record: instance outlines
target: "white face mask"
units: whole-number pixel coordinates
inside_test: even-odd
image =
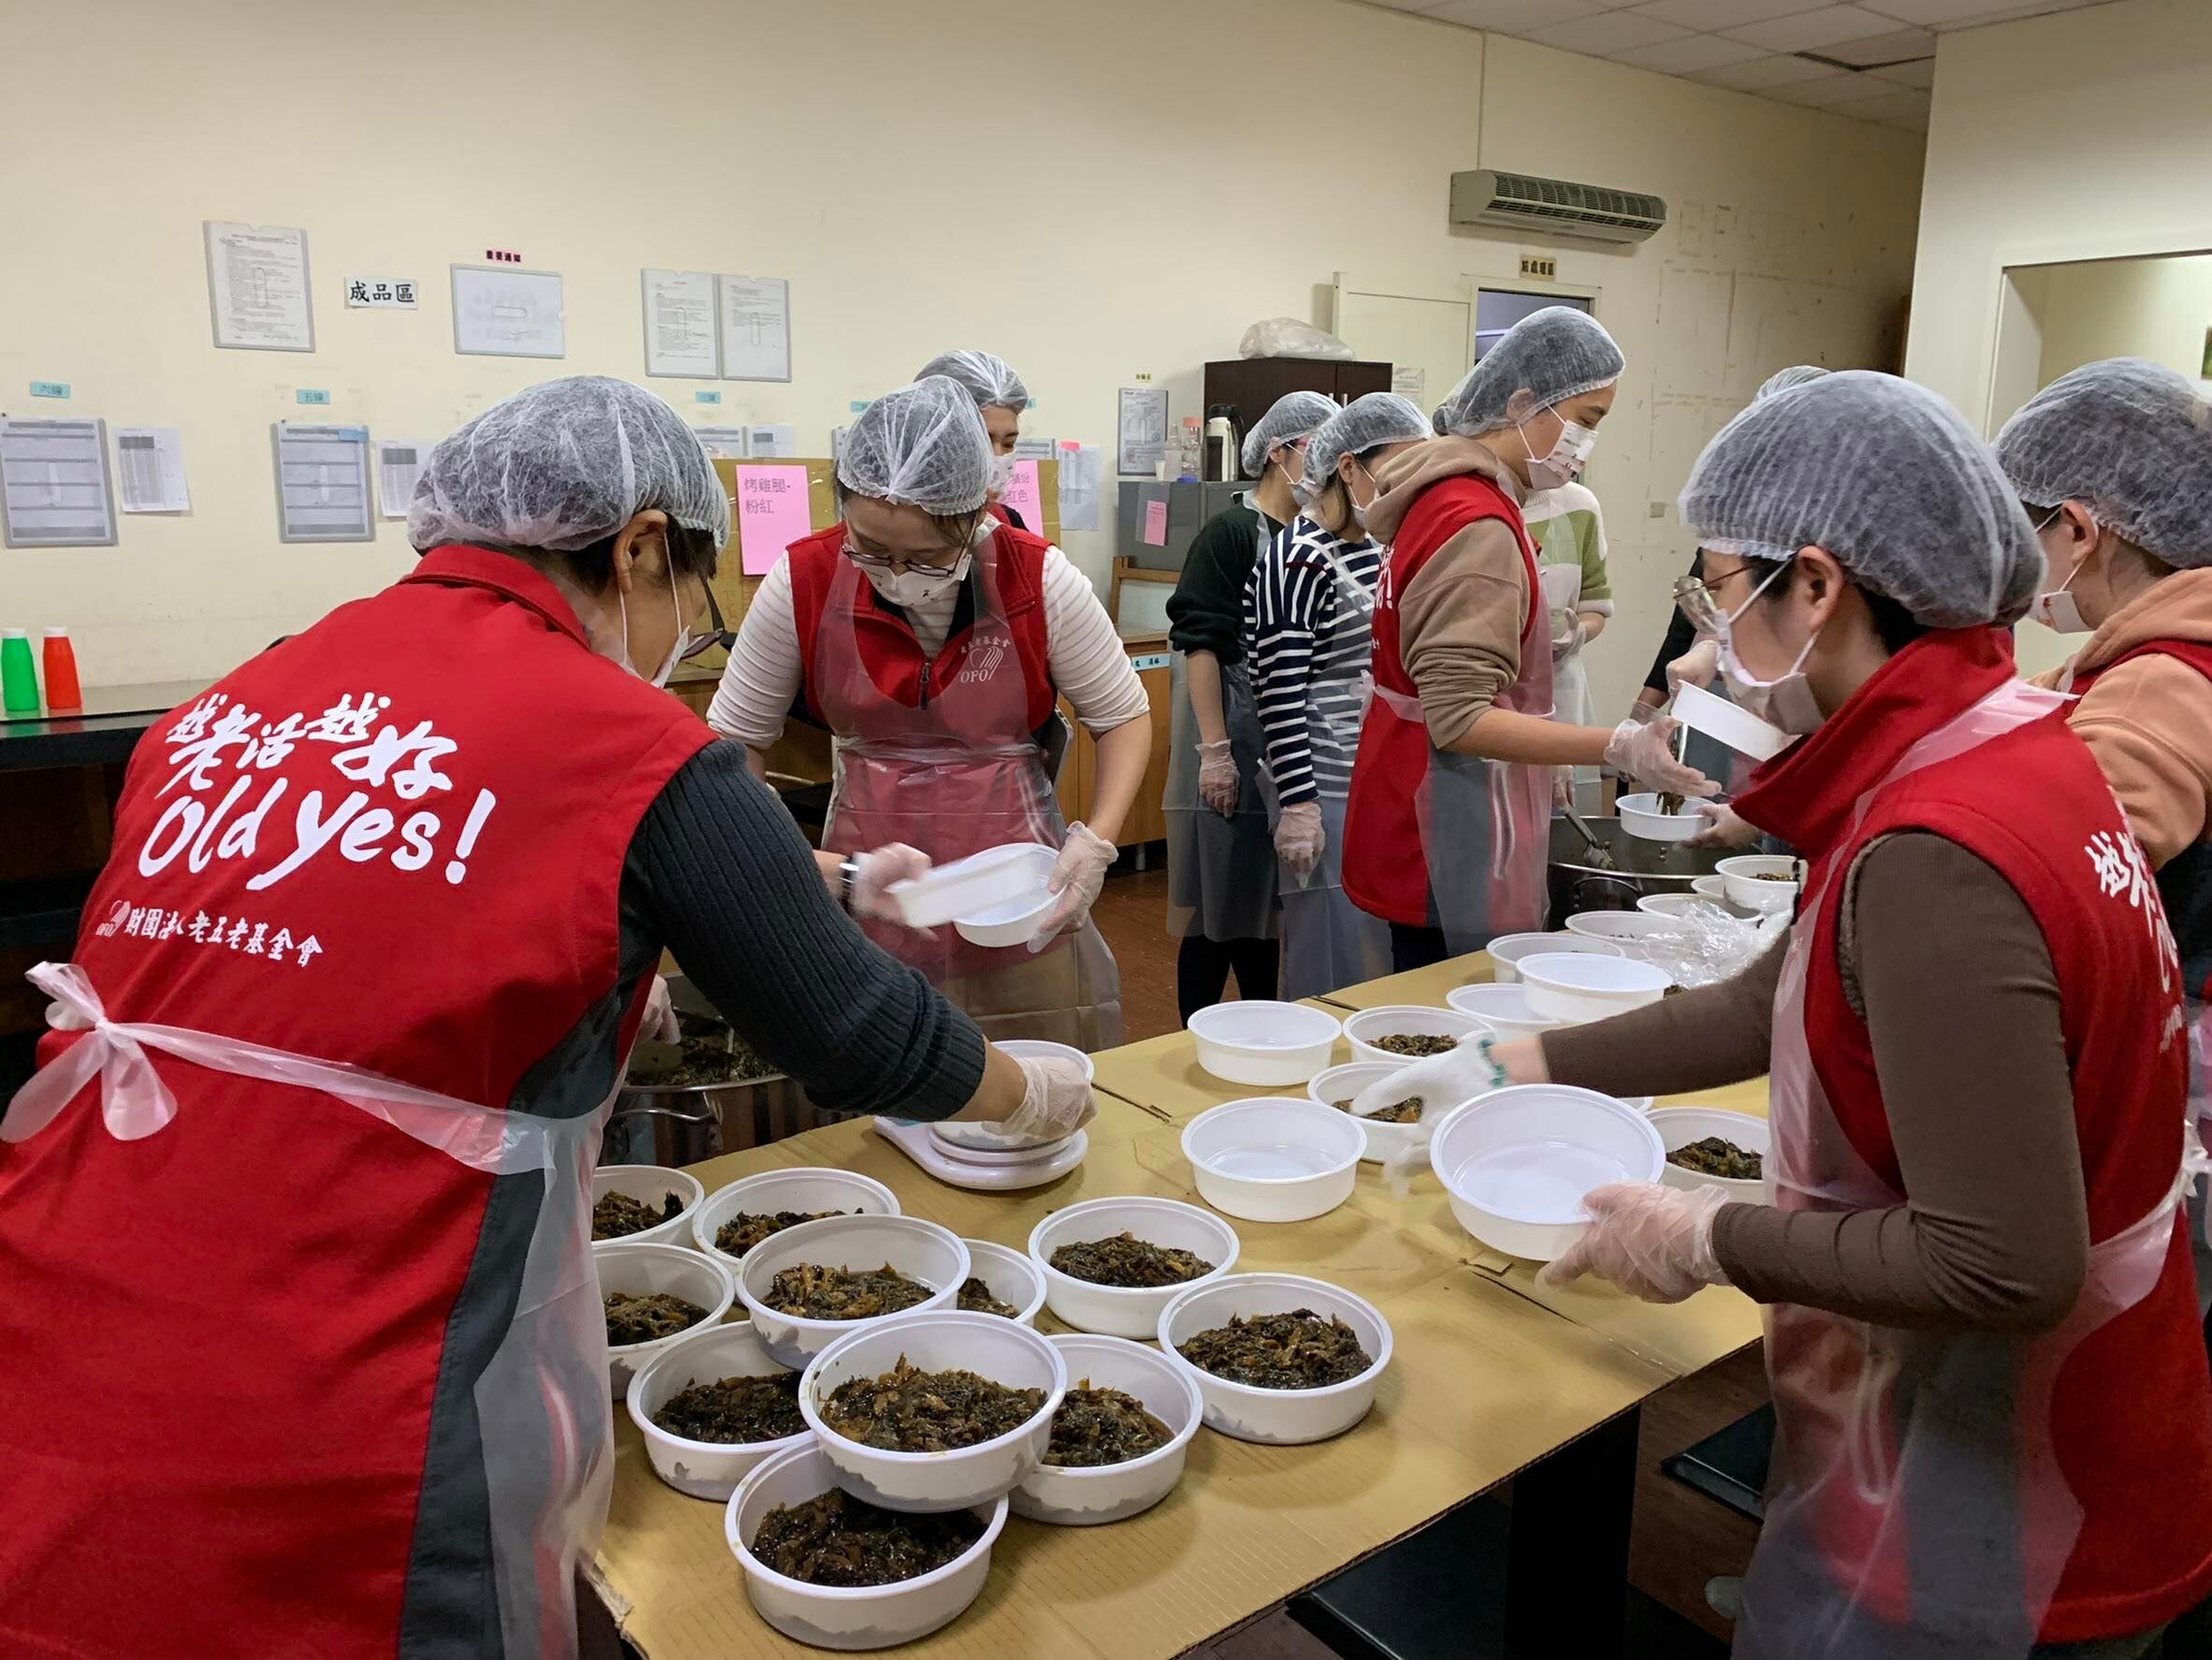
[[[2086,562],[2087,554],[2074,567],[2058,589],[2036,593],[2029,614],[2045,626],[2061,633],[2091,633],[2091,626],[2081,612],[2077,603],[2068,590]],[[2056,508],[2035,530],[2039,541],[2042,532],[2060,517],[2063,508]]]
[[[671,572],[671,604],[677,614],[677,627],[676,636],[666,658],[649,680],[655,687],[664,689],[692,640],[683,618],[673,574]],[[617,591],[621,633],[621,654],[618,661],[623,668],[644,679],[629,653],[626,596]]]
[[[1562,418],[1560,434],[1550,452],[1541,459],[1532,455],[1529,463],[1529,483],[1534,489],[1557,488],[1573,479],[1584,467],[1597,442],[1596,432]],[[1516,422],[1516,429],[1526,442],[1526,430]]]
[[[1779,562],[1739,608],[1724,615],[1720,634],[1721,654],[1733,702],[1747,712],[1793,735],[1805,736],[1816,730],[1825,720],[1802,669],[1819,635],[1815,630],[1786,672],[1773,680],[1761,680],[1748,673],[1732,648],[1732,624],[1788,566]]]
[[[991,462],[987,488],[987,497],[993,500],[1001,499],[1010,484],[1019,457],[1010,452],[1003,455],[995,455]]]
[[[968,567],[969,556],[965,552],[953,567],[941,572],[912,569],[896,573],[872,566],[862,567],[870,583],[885,600],[903,608],[911,608],[942,599],[964,580]]]

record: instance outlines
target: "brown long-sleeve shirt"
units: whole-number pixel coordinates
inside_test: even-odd
[[[1916,831],[1882,838],[1861,854],[1849,876],[1837,954],[1847,995],[1867,1022],[1907,1202],[1866,1211],[1785,1211],[1731,1202],[1716,1215],[1713,1248],[1730,1281],[1760,1302],[1791,1302],[1890,1326],[2041,1331],[2055,1326],[2074,1304],[2086,1274],[2088,1245],[2085,1191],[2055,972],[2039,926],[2018,896],[1988,864],[1941,837]],[[1732,982],[1682,994],[1614,1020],[1547,1033],[1542,1047],[1553,1079],[1615,1094],[1681,1093],[1757,1077],[1768,1069],[1774,993],[1785,946],[1780,944]]]

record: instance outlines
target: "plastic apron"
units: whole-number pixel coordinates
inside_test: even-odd
[[[1171,706],[1170,763],[1163,798],[1170,885],[1170,934],[1177,938],[1198,935],[1218,941],[1273,939],[1277,931],[1276,859],[1261,782],[1264,776],[1263,737],[1247,668],[1243,663],[1219,665],[1224,720],[1240,784],[1235,812],[1227,819],[1205,804],[1200,793],[1200,735],[1189,695],[1186,654],[1174,652],[1171,661]],[[1256,531],[1262,558],[1268,540],[1264,517]]]
[[[1481,950],[1497,935],[1543,929],[1548,905],[1547,882],[1553,768],[1502,762],[1440,750],[1429,744],[1426,774],[1418,783],[1417,812],[1429,886],[1429,925],[1442,929],[1449,955]],[[1550,719],[1553,712],[1548,616],[1538,592],[1520,639],[1521,677],[1493,699],[1492,706],[1535,718]],[[1419,698],[1401,694],[1377,683],[1373,693],[1404,721],[1423,721]]]
[[[2051,1434],[2051,1401],[2061,1366],[2086,1338],[2154,1289],[2167,1260],[2185,1177],[2179,1169],[2165,1201],[2121,1232],[2092,1246],[2082,1294],[2057,1330],[2030,1340],[1996,1333],[1944,1334],[1883,1327],[1796,1304],[1769,1305],[1764,1322],[1778,1428],[1763,1531],[1749,1569],[1733,1653],[1763,1660],[2019,1660],[2030,1653],[2078,1535],[2082,1509],[2062,1478]],[[1858,1156],[1832,1112],[1813,1066],[1804,1021],[1807,969],[1825,885],[1847,875],[1834,868],[1804,901],[1777,987],[1769,1092],[1775,1204],[1784,1210],[1861,1210],[1904,1202]],[[1921,740],[1858,803],[1853,831],[1882,788],[2054,712],[2065,700],[2013,680]],[[1882,1568],[1903,1568],[1902,1608],[1880,1608]]]
[[[27,977],[51,998],[46,1020],[53,1029],[89,1034],[21,1086],[0,1125],[0,1139],[22,1143],[44,1129],[96,1075],[105,1127],[121,1142],[158,1134],[179,1110],[147,1052],[162,1052],[212,1070],[297,1086],[346,1103],[474,1169],[502,1176],[539,1174],[545,1188],[508,1330],[473,1389],[491,1518],[490,1540],[503,1644],[508,1656],[571,1656],[576,1653],[575,1573],[592,1559],[607,1512],[614,1462],[604,1318],[590,1246],[590,1174],[613,1094],[591,1114],[565,1120],[490,1109],[360,1069],[184,1027],[110,1022],[86,974],[75,964],[41,963]]]
[[[1283,868],[1279,882],[1283,918],[1282,997],[1291,1000],[1317,996],[1386,976],[1392,971],[1389,924],[1357,908],[1342,889],[1346,795],[1319,793],[1323,837],[1322,853],[1314,869],[1301,880]],[[1347,756],[1358,750],[1361,717],[1374,682],[1365,669],[1340,683],[1360,689],[1361,696],[1352,712],[1325,711],[1310,701],[1307,711],[1309,744],[1323,740]],[[1318,549],[1332,570],[1339,603],[1371,619],[1376,603],[1373,586],[1361,584],[1332,546],[1323,543]],[[1281,817],[1281,804],[1271,776],[1261,769],[1270,833]],[[1314,690],[1338,682],[1315,680]]]
[[[1023,841],[1060,847],[1066,832],[1041,748],[1028,733],[1028,690],[999,597],[995,534],[975,545],[971,588],[976,614],[956,670],[912,708],[883,693],[869,675],[850,620],[857,606],[878,604],[872,586],[850,559],[839,558],[822,613],[814,656],[813,703],[837,737],[833,793],[822,843],[825,851],[851,854],[896,842],[915,846],[941,865],[992,847]],[[1117,969],[1094,922],[1055,939],[1042,952],[973,945],[947,925],[932,939],[916,931],[872,920],[862,924],[871,939],[925,975],[993,1039],[1045,1039],[1092,1051],[1119,1043],[1121,1030]]]

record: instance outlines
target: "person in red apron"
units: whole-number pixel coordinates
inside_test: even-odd
[[[2202,1131],[2212,1118],[2212,409],[2182,374],[2145,360],[2122,358],[2091,364],[2054,380],[2010,419],[1997,439],[1998,459],[2035,522],[2050,570],[2030,615],[2062,634],[2089,636],[2076,652],[2036,682],[2075,697],[2069,718],[2102,766],[2153,870],[2181,954],[2191,1051],[2191,1115]],[[2193,1195],[2200,1312],[2212,1306],[2212,1227],[2199,1188]]]
[[[1071,1062],[1015,1063],[835,910],[789,818],[694,715],[661,689],[705,603],[729,509],[703,450],[673,409],[633,386],[582,376],[532,388],[483,413],[432,452],[412,507],[416,570],[253,659],[151,730],[131,759],[72,961],[35,969],[52,1027],[0,1126],[0,1653],[18,1660],[254,1655],[539,1657],[575,1650],[572,1585],[604,1522],[613,1460],[604,1318],[589,1247],[589,1183],[605,1118],[666,944],[736,1027],[826,1106],[1059,1124],[1084,1114],[1088,1091]]]
[[[1089,914],[1150,757],[1149,702],[1094,590],[1056,548],[984,515],[989,444],[968,394],[952,380],[936,376],[877,399],[848,431],[837,466],[845,517],[835,527],[794,543],[750,604],[708,720],[758,752],[774,740],[793,707],[836,735],[835,785],[822,843],[836,852],[906,843],[940,865],[1006,843],[1041,843],[1059,850],[1049,885],[1055,898],[1026,942],[981,946],[948,927],[929,935],[871,921],[870,937],[927,976],[995,1038],[1050,1040],[1095,1051],[1121,1041],[1118,974]],[[1063,828],[1045,749],[1062,695],[1099,740],[1091,821]]]
[[[1620,1094],[1698,1089],[1770,1071],[1772,1204],[1729,1203],[1720,1191],[1621,1182],[1592,1190],[1582,1239],[1545,1273],[1556,1284],[1589,1272],[1654,1302],[1732,1283],[1764,1304],[1778,1434],[1763,1529],[1746,1580],[1734,1653],[1801,1660],[2142,1656],[2212,1585],[2212,1379],[2199,1335],[2178,1202],[2187,1175],[2179,965],[2156,889],[2117,803],[2056,696],[2016,678],[2007,627],[2026,611],[2044,571],[2031,529],[1986,447],[1946,403],[1907,382],[1855,371],[1746,410],[1708,445],[1681,503],[1707,555],[1693,619],[1718,636],[1736,690],[1801,740],[1761,766],[1738,810],[1804,854],[1802,894],[1788,938],[1742,975],[1614,1020],[1487,1047],[1488,1083],[1555,1080]],[[1387,1094],[1435,1085],[1419,1065],[1389,1082]]]
[[[1378,472],[1365,527],[1392,548],[1375,601],[1374,698],[1363,723],[1347,806],[1343,889],[1356,906],[1390,925],[1393,964],[1402,971],[1481,947],[1496,935],[1543,927],[1553,769],[1607,763],[1661,791],[1704,795],[1714,786],[1671,755],[1672,719],[1592,729],[1553,721],[1549,618],[1519,501],[1526,491],[1564,484],[1586,463],[1625,364],[1618,346],[1588,313],[1559,306],[1535,312],[1506,333],[1435,412],[1433,429],[1447,439],[1401,454]]]
[[[1024,380],[1004,358],[973,348],[946,352],[927,362],[913,377],[916,382],[934,376],[950,378],[964,387],[974,401],[989,439],[991,451],[987,501],[990,516],[1018,531],[1042,531],[1043,526],[1028,527],[1018,511],[1007,505],[1003,499],[1013,473],[1021,416],[1031,400]]]

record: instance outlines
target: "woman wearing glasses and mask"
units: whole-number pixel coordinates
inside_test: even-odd
[[[1072,1062],[1014,1061],[832,905],[781,806],[661,682],[699,627],[730,515],[708,459],[675,410],[637,386],[585,376],[535,386],[488,409],[431,451],[409,514],[415,569],[252,659],[147,734],[129,765],[73,960],[33,972],[53,1003],[36,1070],[0,1119],[0,1652],[10,1655],[573,1654],[572,1585],[604,1522],[614,1462],[604,1312],[590,1252],[590,1171],[664,947],[742,1035],[828,1109],[999,1120],[1050,1134],[1088,1115],[1088,1086]],[[157,1560],[162,1569],[117,1595],[119,1564]]]
[[[842,522],[793,544],[753,595],[707,721],[749,748],[756,768],[793,710],[836,736],[836,779],[822,846],[835,853],[908,843],[939,865],[1004,843],[1044,843],[1060,849],[1049,886],[1057,897],[1027,944],[982,948],[944,928],[930,936],[875,921],[869,934],[901,960],[919,968],[993,1038],[1049,1039],[1093,1051],[1120,1041],[1119,977],[1088,911],[1115,856],[1115,842],[1151,752],[1147,696],[1093,588],[1058,549],[986,512],[991,444],[969,392],[950,378],[932,377],[878,398],[848,430],[837,466]],[[1063,827],[1045,755],[1062,695],[1097,739],[1098,775],[1090,823]]]

